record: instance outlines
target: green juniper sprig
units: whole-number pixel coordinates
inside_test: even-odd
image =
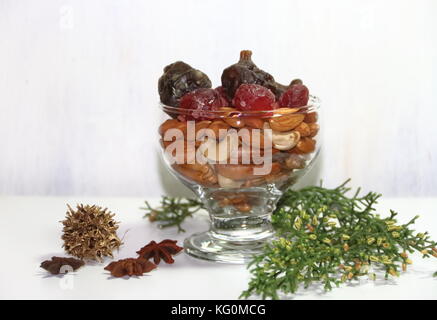
[[[160,228],[164,228],[176,226],[178,228],[178,232],[185,232],[181,225],[186,218],[190,217],[199,210],[203,208],[201,201],[179,197],[174,198],[174,197],[163,196],[161,200],[160,206],[157,208],[152,208],[146,200],[145,203],[146,207],[140,208],[147,211],[144,217],[148,217],[151,222],[158,222]]]
[[[360,197],[359,190],[350,198],[346,194],[350,189],[346,187],[348,181],[333,190],[315,186],[305,188],[299,191],[287,191],[281,199],[272,217],[272,221],[278,238],[267,245],[263,253],[253,259],[249,265],[252,276],[247,290],[242,293],[241,298],[247,298],[255,294],[265,298],[279,299],[279,294],[295,293],[301,284],[305,288],[314,283],[321,283],[326,291],[344,282],[353,280],[366,275],[375,280],[376,274],[372,271],[372,267],[382,267],[385,272],[385,277],[396,276],[412,262],[407,255],[419,250],[424,257],[437,256],[436,242],[430,240],[428,233],[415,233],[410,227],[418,217],[418,215],[406,224],[399,224],[395,218],[397,213],[392,210],[387,218],[381,218],[375,211],[375,205],[380,195],[372,192]]]
[[[252,275],[248,288],[240,297],[247,298],[256,295],[266,298],[278,299],[281,294],[293,294],[302,286],[306,288],[313,284],[322,284],[326,291],[345,282],[365,276],[376,279],[375,269],[385,270],[384,277],[397,276],[411,264],[408,254],[418,251],[426,258],[432,256],[437,257],[436,242],[432,241],[427,233],[416,233],[412,228],[418,215],[405,224],[399,224],[396,219],[397,213],[391,210],[389,215],[383,219],[376,211],[375,206],[381,195],[373,192],[360,196],[360,188],[351,197],[346,194],[351,190],[346,186],[349,180],[336,188],[329,189],[318,186],[312,186],[296,191],[289,190],[281,197],[272,216],[272,221],[276,234],[276,239],[268,243],[261,254],[254,257],[248,266]],[[161,228],[176,226],[180,232],[186,231],[180,226],[184,220],[204,208],[201,202],[194,199],[165,197],[161,199],[161,206],[155,210],[146,201],[146,216],[152,222],[157,221]]]

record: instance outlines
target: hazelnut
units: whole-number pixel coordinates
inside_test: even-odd
[[[313,112],[305,114],[305,115],[304,121],[307,123],[313,123],[317,122],[318,118],[318,116],[317,112]]]
[[[316,140],[306,137],[304,138],[303,138],[297,143],[296,148],[299,151],[296,153],[309,153],[314,151],[315,149],[316,144]]]
[[[309,137],[313,137],[316,136],[319,130],[319,125],[316,123],[310,123],[308,124],[310,131]]]
[[[304,122],[302,122],[293,130],[299,132],[301,137],[305,137],[310,136],[311,132],[310,125]]]

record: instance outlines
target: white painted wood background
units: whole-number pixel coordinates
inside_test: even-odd
[[[53,195],[123,195],[153,197],[166,193],[183,193],[183,187],[167,174],[158,157],[156,129],[163,116],[157,108],[157,80],[166,64],[181,59],[208,73],[214,84],[218,85],[222,69],[237,60],[240,49],[252,49],[257,64],[285,83],[296,77],[303,78],[311,91],[322,99],[324,112],[324,151],[317,167],[303,183],[309,184],[322,177],[326,184],[333,186],[351,176],[354,184],[392,196],[437,196],[437,190],[437,42],[437,0],[406,1],[307,1],[218,1],[194,0],[174,1],[68,0],[62,1],[0,0],[0,194]]]

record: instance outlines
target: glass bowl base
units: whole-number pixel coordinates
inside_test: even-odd
[[[261,253],[263,248],[266,243],[272,236],[272,232],[266,232],[265,237],[250,241],[231,241],[220,239],[214,236],[214,232],[209,231],[201,233],[197,233],[185,239],[184,244],[184,252],[189,255],[196,258],[220,263],[239,264],[244,264],[252,260],[254,256]]]

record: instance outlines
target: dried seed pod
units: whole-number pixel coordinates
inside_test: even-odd
[[[319,130],[319,125],[316,123],[309,123],[308,126],[309,126],[310,132],[309,137],[311,137],[311,138],[316,136]]]
[[[305,115],[304,121],[307,123],[313,123],[317,122],[318,118],[318,116],[317,112],[313,112],[305,114]]]
[[[118,228],[118,223],[113,219],[114,215],[109,211],[98,206],[81,205],[77,205],[77,210],[73,210],[68,204],[67,218],[61,223],[64,225],[62,238],[64,241],[64,247],[66,252],[81,259],[90,259],[102,261],[104,257],[108,256],[112,257],[112,251],[119,248],[122,243],[118,237],[116,232]]]
[[[276,131],[289,131],[295,128],[303,121],[305,117],[303,114],[295,113],[290,113],[292,114],[288,114],[277,117],[273,117],[269,119],[269,124],[271,128],[272,129]]]
[[[305,122],[301,122],[298,126],[294,128],[294,132],[295,131],[299,132],[301,137],[306,137],[311,135],[311,130],[310,125]]]
[[[199,88],[211,88],[211,82],[207,75],[200,71],[181,61],[179,61],[164,67],[164,73],[160,78],[158,84],[158,89],[161,101],[163,103],[169,106],[178,107],[180,98],[187,93]]]
[[[68,268],[66,268],[67,266],[71,268],[71,270],[75,271],[76,270],[83,266],[85,263],[81,260],[76,259],[72,258],[60,257],[52,257],[51,260],[47,260],[41,263],[40,267],[55,275],[62,273],[68,273]]]
[[[273,131],[272,134],[273,145],[276,149],[284,151],[289,150],[295,147],[298,143],[300,139],[300,133],[296,131],[286,131],[288,132]]]
[[[129,259],[124,259],[112,262],[107,266],[104,269],[110,272],[113,277],[136,276],[141,276],[145,273],[149,272],[156,268],[155,264],[146,259],[140,258],[135,259],[133,258],[127,258]]]

